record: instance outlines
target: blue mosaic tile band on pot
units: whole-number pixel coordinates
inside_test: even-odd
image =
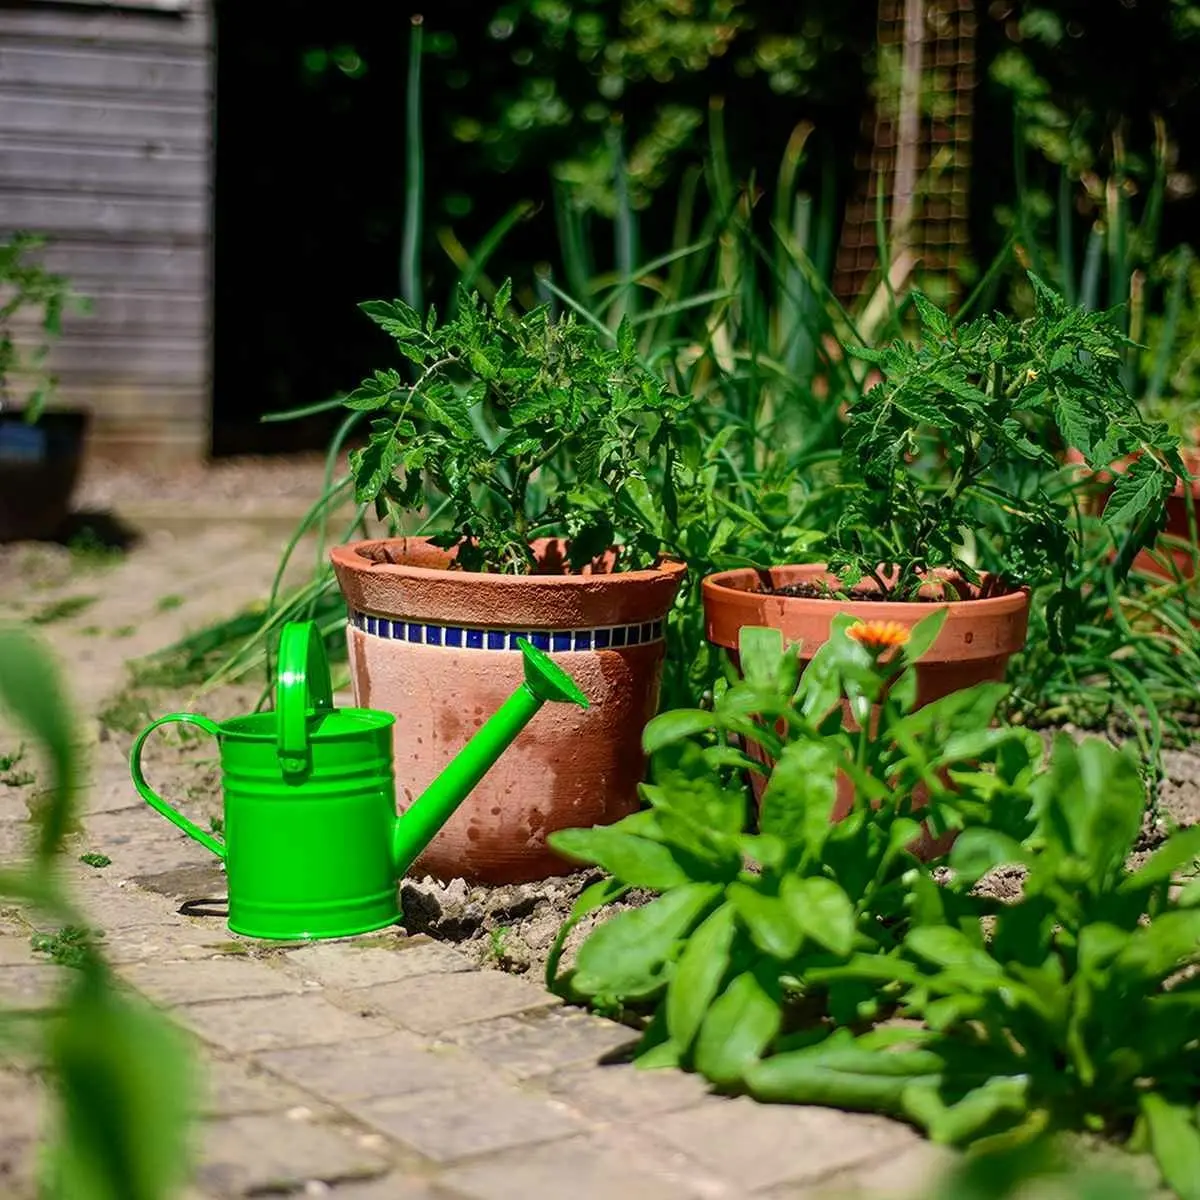
[[[636,624],[576,630],[514,630],[432,624],[386,618],[351,610],[348,618],[352,625],[370,636],[422,645],[461,649],[518,650],[518,639],[527,639],[538,649],[551,652],[586,651],[641,645],[662,641],[664,622],[660,620]]]

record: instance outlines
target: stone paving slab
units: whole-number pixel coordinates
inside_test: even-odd
[[[352,942],[316,944],[290,953],[282,960],[285,967],[303,977],[331,987],[348,990],[399,982],[422,976],[473,971],[475,967],[466,956],[449,946],[427,939],[396,937],[386,938],[387,948],[370,945],[361,946]],[[348,954],[342,946],[353,946],[353,952]]]
[[[257,1055],[257,1061],[272,1072],[338,1104],[390,1096],[402,1089],[406,1096],[450,1087],[462,1090],[485,1087],[495,1076],[484,1063],[453,1048],[439,1049],[428,1046],[423,1039],[398,1030],[380,1038],[275,1051]]]
[[[294,1190],[315,1179],[329,1186],[347,1180],[376,1178],[387,1173],[389,1164],[375,1142],[364,1145],[360,1136],[313,1120],[302,1111],[298,1113],[241,1116],[207,1122],[199,1128],[201,1165],[196,1178],[201,1186],[220,1195],[241,1196],[251,1192]]]
[[[474,972],[415,977],[401,982],[376,986],[364,994],[373,1010],[382,1012],[404,1027],[419,1033],[436,1034],[472,1023],[560,1004],[561,1000],[527,980],[497,972]]]
[[[583,1132],[587,1123],[564,1104],[522,1091],[502,1080],[492,1079],[482,1086],[448,1088],[411,1094],[398,1087],[394,1095],[347,1103],[347,1111],[435,1163],[444,1164],[514,1147],[530,1145]]]
[[[636,1035],[629,1029],[564,1006],[534,981],[476,967],[453,947],[397,931],[307,946],[255,942],[229,934],[221,914],[225,879],[213,857],[139,804],[127,779],[128,738],[87,722],[122,685],[125,659],[154,650],[213,617],[229,616],[266,593],[280,541],[245,525],[197,529],[186,539],[159,530],[123,562],[85,581],[65,574],[62,588],[98,594],[91,609],[51,631],[88,730],[91,782],[78,849],[107,854],[112,865],[90,870],[72,859],[62,866],[72,892],[123,977],[192,1033],[200,1061],[193,1186],[179,1200],[223,1200],[250,1195],[328,1196],[340,1200],[721,1200],[750,1196],[818,1200],[832,1189],[878,1200],[909,1184],[919,1195],[938,1156],[903,1125],[821,1109],[767,1107],[711,1095],[701,1079],[674,1071],[645,1072],[619,1062]],[[31,1165],[41,1120],[32,1076],[0,1066],[0,1196],[31,1197]],[[28,1009],[51,1001],[68,973],[29,949],[30,929],[54,930],[35,916],[0,910],[0,1003]],[[207,739],[168,741],[150,761],[152,780],[196,820],[208,820],[189,797],[189,780],[211,778],[215,749]],[[29,829],[24,791],[0,789],[0,859],[23,852]],[[121,637],[84,634],[88,624],[126,631]],[[167,594],[186,598],[177,608],[160,603]],[[188,903],[202,896],[214,902],[205,910]],[[0,571],[0,608],[8,600]]]

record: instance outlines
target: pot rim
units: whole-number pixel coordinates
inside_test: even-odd
[[[330,557],[342,592],[353,611],[409,620],[487,628],[563,630],[584,630],[662,620],[670,609],[687,573],[685,563],[669,559],[650,569],[609,573],[514,575],[459,570],[400,562],[372,562],[363,552],[367,547],[391,546],[392,552],[438,563],[450,561],[446,551],[430,545],[428,537],[366,539],[330,549]],[[539,539],[531,545],[542,550],[563,546],[562,539]]]
[[[912,626],[939,609],[948,609],[946,622],[930,652],[948,652],[953,644],[955,658],[986,658],[1000,651],[1000,643],[1009,647],[1001,652],[1011,655],[1024,641],[1031,591],[1028,586],[1012,587],[1001,594],[960,600],[905,601],[849,600],[785,596],[750,590],[760,577],[754,568],[737,568],[704,577],[701,588],[705,612],[705,633],[710,642],[737,651],[737,630],[747,625],[794,626],[800,618],[826,627],[838,613],[846,613],[861,620],[886,620]],[[779,565],[767,569],[774,581],[795,582],[828,573],[825,563]],[[992,624],[1001,641],[974,637],[980,626]],[[984,585],[996,577],[983,574]],[[805,638],[812,646],[819,642]]]
[[[927,613],[938,607],[947,607],[954,613],[970,608],[972,612],[979,615],[983,606],[995,611],[1017,611],[1027,604],[1031,589],[1026,585],[1012,585],[997,593],[952,600],[935,599],[914,601],[844,599],[777,595],[742,586],[741,581],[758,582],[759,572],[753,568],[735,568],[706,576],[702,581],[702,589],[706,596],[718,597],[732,593],[764,597],[789,605],[814,606],[831,612],[861,607],[874,611],[887,610],[892,613],[902,610],[912,610],[913,614]],[[771,581],[784,586],[788,583],[804,581],[813,576],[830,574],[825,563],[775,565],[765,569],[772,576],[785,574],[792,578]],[[937,578],[965,581],[956,571],[938,570],[929,574]],[[984,589],[999,582],[995,574],[983,572],[980,576]],[[875,591],[874,581],[866,579],[864,590]]]
[[[344,543],[331,549],[330,556],[335,564],[348,570],[368,572],[373,575],[394,575],[413,576],[433,582],[439,580],[456,583],[470,578],[473,587],[510,587],[514,584],[533,587],[576,587],[595,589],[598,583],[647,582],[667,576],[681,579],[687,570],[686,564],[679,560],[664,558],[652,568],[624,571],[518,575],[428,567],[405,563],[374,562],[361,553],[363,547],[412,543],[431,548],[431,539],[421,536],[403,536],[393,538],[373,538]],[[530,541],[531,548],[566,543],[566,539],[543,538]]]

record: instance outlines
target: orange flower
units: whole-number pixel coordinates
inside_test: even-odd
[[[895,621],[868,620],[859,622],[847,631],[847,635],[877,654],[904,646],[909,641],[910,633],[908,628]]]

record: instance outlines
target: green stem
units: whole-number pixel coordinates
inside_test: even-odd
[[[410,41],[407,85],[405,153],[406,161],[405,200],[401,264],[401,290],[404,300],[417,310],[423,309],[420,270],[420,249],[424,193],[421,121],[421,79],[423,32],[423,16],[415,13],[412,18],[412,32]]]

